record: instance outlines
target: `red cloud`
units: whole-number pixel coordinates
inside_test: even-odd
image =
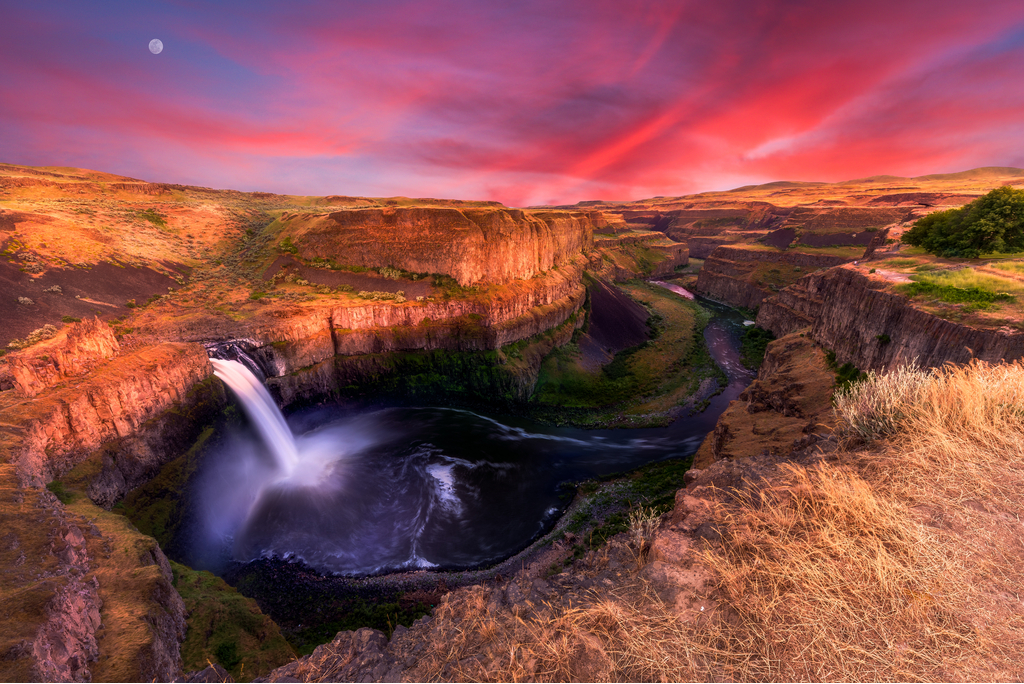
[[[925,173],[975,165],[1015,163],[1023,142],[1024,83],[1015,72],[1024,55],[1024,6],[1017,1],[989,1],[982,12],[955,2],[834,1],[823,7],[793,2],[531,2],[495,5],[466,0],[367,3],[348,7],[324,0],[260,12],[231,5],[183,7],[166,19],[173,32],[159,58],[144,52],[145,40],[127,52],[125,40],[136,17],[91,16],[52,25],[35,10],[18,8],[0,31],[0,116],[5,130],[0,153],[8,162],[68,164],[78,157],[133,176],[139,168],[170,181],[185,174],[208,185],[254,184],[279,191],[405,194],[467,194],[510,202],[573,201],[601,194],[606,200],[694,191],[744,179],[836,180],[879,173]],[[165,170],[156,159],[168,145],[176,150]],[[305,165],[316,172],[280,174]]]

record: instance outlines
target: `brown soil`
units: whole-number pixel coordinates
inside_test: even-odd
[[[0,334],[0,347],[4,347],[13,339],[26,337],[30,332],[47,324],[59,325],[63,316],[82,318],[96,315],[105,320],[122,316],[131,310],[124,305],[133,298],[140,305],[153,295],[167,294],[171,288],[178,288],[178,283],[165,275],[147,267],[124,266],[103,262],[84,268],[50,269],[35,277],[21,270],[17,263],[0,259],[0,320],[4,321]],[[31,299],[33,303],[28,305],[19,303],[19,297]],[[60,286],[61,292],[45,292],[53,286]]]

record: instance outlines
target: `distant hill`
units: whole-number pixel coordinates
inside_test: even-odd
[[[970,180],[1010,176],[1024,176],[1024,169],[1013,167],[980,167],[973,169],[960,172],[945,174],[933,174],[916,177],[912,180]]]

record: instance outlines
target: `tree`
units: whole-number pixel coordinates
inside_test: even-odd
[[[1024,251],[1024,191],[1008,186],[998,188],[960,208],[933,213],[919,219],[912,228],[902,236],[902,241],[910,245],[923,247],[927,252],[944,257],[978,258],[985,253],[1011,253]]]

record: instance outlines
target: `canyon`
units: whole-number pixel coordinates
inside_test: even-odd
[[[3,498],[3,603],[20,616],[0,633],[3,677],[50,681],[173,679],[181,675],[187,613],[160,545],[116,512],[118,505],[202,441],[233,400],[212,373],[209,353],[243,355],[256,363],[277,403],[284,408],[394,394],[505,408],[527,406],[537,390],[545,358],[581,343],[610,287],[636,279],[672,277],[708,299],[748,310],[758,326],[774,334],[756,380],[724,411],[698,450],[691,470],[654,540],[646,576],[679,612],[693,611],[694,594],[677,588],[706,585],[707,578],[680,580],[692,568],[692,533],[707,520],[694,488],[740,482],[750,459],[769,469],[784,459],[811,459],[815,446],[831,448],[833,364],[878,372],[915,361],[919,366],[1024,359],[1024,330],[1010,303],[983,310],[920,301],[899,289],[922,266],[944,272],[964,265],[901,248],[898,237],[922,214],[967,203],[994,185],[1024,186],[1024,171],[1004,168],[916,179],[873,178],[837,184],[775,183],[687,197],[515,209],[488,202],[402,198],[294,197],[149,183],[98,172],[0,165],[0,344],[0,488]],[[600,567],[594,549],[574,568],[572,541],[561,541],[511,579],[453,593],[445,602],[463,611],[474,600],[496,613],[530,614],[592,586],[584,576],[618,583],[628,567],[626,542],[611,543],[613,565]],[[345,632],[284,669],[263,668],[270,681],[305,680],[329,670],[338,676],[384,680],[425,675],[413,655],[439,623],[426,619],[410,630]],[[602,364],[623,350],[609,345]],[[565,573],[545,574],[558,563],[567,563]]]

